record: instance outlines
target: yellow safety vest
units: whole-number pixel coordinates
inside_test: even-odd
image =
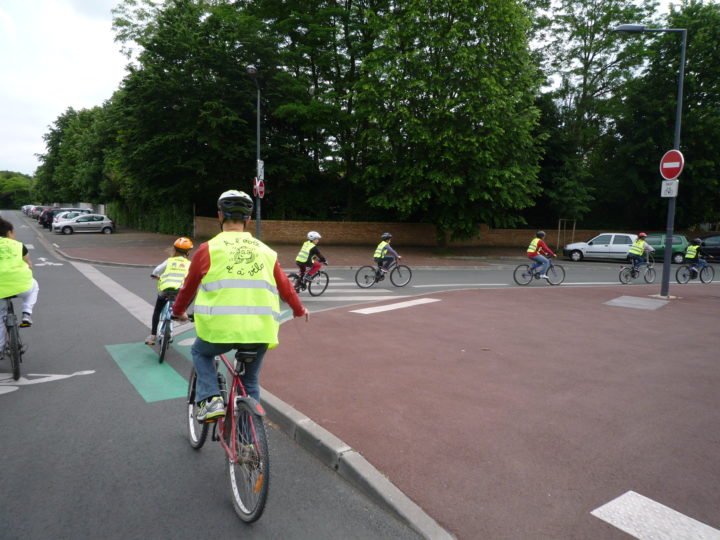
[[[645,241],[641,239],[639,239],[635,241],[633,245],[630,249],[628,253],[629,254],[643,255],[645,250],[644,247]]]
[[[387,251],[387,248],[388,242],[384,241],[381,241],[378,245],[375,251],[374,256],[375,259],[380,259],[384,258]]]
[[[698,257],[698,252],[699,246],[694,245],[690,245],[686,250],[685,257],[687,259],[693,259]]]
[[[22,252],[23,248],[22,243],[3,236],[0,240],[0,298],[7,298],[29,290],[32,286],[32,282],[33,278],[32,271],[23,258]]]
[[[163,291],[169,289],[180,289],[189,270],[190,261],[183,257],[172,257],[167,260],[167,264],[164,272],[160,275],[158,283],[158,290]]]
[[[537,247],[540,240],[539,238],[536,238],[532,240],[527,249],[527,252],[534,252],[538,251]]]
[[[311,250],[315,245],[313,242],[308,240],[302,246],[296,258],[296,262],[304,264],[308,262],[310,249]]]
[[[277,259],[277,253],[246,232],[222,232],[207,242],[211,267],[201,281],[195,303],[195,321],[197,336],[210,343],[268,343],[271,349],[277,345],[280,316],[279,296],[273,272]]]

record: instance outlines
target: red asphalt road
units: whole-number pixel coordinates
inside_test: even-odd
[[[681,297],[654,311],[608,306],[603,303],[623,295],[647,298],[659,288],[655,286],[551,287],[458,291],[427,295],[442,301],[367,316],[350,312],[359,306],[315,313],[307,324],[299,319],[282,325],[280,346],[269,355],[263,367],[263,386],[351,445],[448,530],[463,539],[628,538],[625,534],[589,513],[630,489],[715,528],[720,528],[720,474],[718,422],[720,376],[718,322],[720,285],[674,285],[671,292]]]

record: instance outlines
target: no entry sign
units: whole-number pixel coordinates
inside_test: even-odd
[[[673,149],[665,153],[660,162],[660,175],[666,180],[672,180],[678,177],[683,170],[684,162],[684,155],[678,150]]]
[[[260,199],[264,198],[265,191],[265,187],[264,180],[258,180],[256,177],[254,180],[253,190],[253,194],[257,197],[262,198]]]

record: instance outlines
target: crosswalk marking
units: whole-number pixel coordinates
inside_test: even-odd
[[[378,306],[356,310],[351,310],[350,313],[371,314],[392,310],[401,309],[418,305],[440,301],[440,299],[428,298],[421,298],[419,299],[392,304],[387,304],[382,306]]]

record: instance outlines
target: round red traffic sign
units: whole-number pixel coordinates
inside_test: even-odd
[[[678,150],[673,149],[665,153],[660,162],[660,173],[663,178],[667,180],[672,180],[678,177],[683,170],[684,162],[684,155]]]

